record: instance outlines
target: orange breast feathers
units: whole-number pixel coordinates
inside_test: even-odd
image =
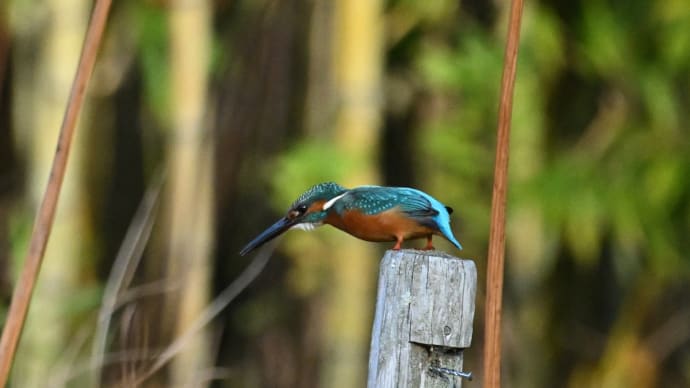
[[[345,211],[341,215],[331,211],[325,220],[325,222],[354,236],[364,240],[378,242],[415,239],[425,237],[434,234],[438,232],[405,216],[397,207],[374,215],[364,214],[356,210]]]

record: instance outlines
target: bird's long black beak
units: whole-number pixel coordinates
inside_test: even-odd
[[[248,253],[280,235],[286,231],[296,223],[295,219],[291,220],[286,217],[284,217],[278,221],[268,228],[255,238],[249,243],[240,251],[240,255],[244,256]]]

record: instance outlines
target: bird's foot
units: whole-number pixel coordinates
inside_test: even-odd
[[[400,250],[401,248],[402,240],[398,240],[392,249],[393,250]]]
[[[429,237],[427,237],[427,243],[425,247],[421,250],[433,250],[435,249],[432,243],[432,239],[429,235]]]

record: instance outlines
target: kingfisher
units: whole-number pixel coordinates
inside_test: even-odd
[[[298,197],[290,207],[286,215],[265,230],[243,248],[239,254],[245,255],[288,230],[294,228],[306,230],[312,230],[321,225],[328,224],[363,240],[375,242],[395,242],[392,250],[399,250],[403,241],[422,238],[427,238],[426,250],[434,249],[431,236],[436,235],[443,237],[459,249],[463,248],[456,239],[450,227],[450,214],[454,211],[431,196],[419,190],[405,187],[364,186],[347,189],[333,182],[326,182],[315,185]]]

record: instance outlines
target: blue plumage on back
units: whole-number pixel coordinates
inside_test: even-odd
[[[443,236],[459,249],[463,249],[461,245],[455,238],[450,227],[450,218],[448,209],[440,202],[426,193],[412,188],[400,187],[360,186],[349,191],[333,204],[335,211],[339,213],[354,209],[367,215],[374,215],[397,207],[409,217],[414,219],[423,224],[433,222],[433,227],[441,232]]]

